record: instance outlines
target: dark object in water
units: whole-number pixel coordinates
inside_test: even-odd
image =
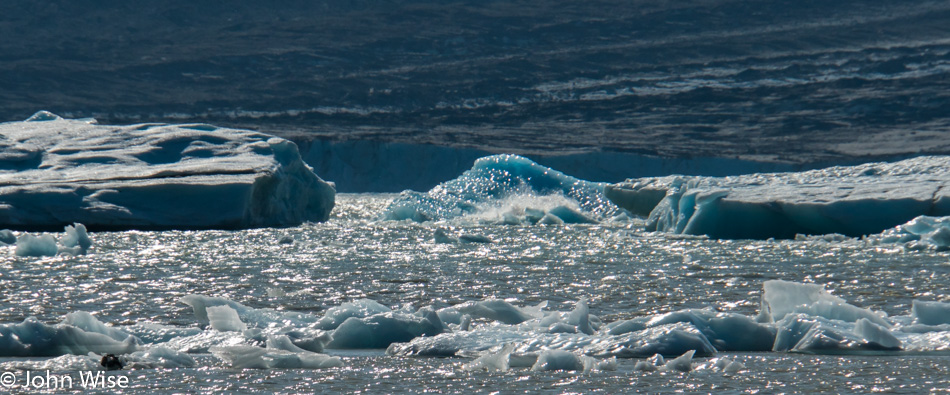
[[[120,370],[124,368],[121,362],[118,357],[113,354],[106,354],[101,358],[100,364],[108,370]]]

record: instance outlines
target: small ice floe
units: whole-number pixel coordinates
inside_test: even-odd
[[[950,303],[914,300],[912,306],[912,315],[917,323],[925,325],[941,325],[950,324]]]
[[[267,348],[246,345],[210,347],[210,351],[216,358],[220,359],[233,368],[242,369],[272,369],[276,368],[291,369],[303,368],[308,369],[319,369],[343,366],[342,360],[337,357],[301,350],[295,352],[267,347]]]
[[[634,367],[634,371],[652,372],[655,371],[682,372],[688,372],[692,371],[692,359],[695,354],[696,350],[689,350],[680,356],[668,361],[660,354],[656,354],[649,358],[637,362]]]
[[[634,367],[634,371],[640,371],[651,372],[656,371],[665,364],[665,360],[663,356],[659,354],[655,354],[649,358],[637,362]]]
[[[509,370],[509,357],[518,345],[514,343],[506,344],[499,352],[488,353],[484,354],[473,361],[462,366],[462,369],[468,371],[475,371],[479,370],[490,371],[499,371],[504,372]]]
[[[721,371],[725,374],[728,375],[736,374],[746,369],[746,366],[742,363],[738,361],[731,359],[727,357],[722,357],[717,359],[711,366],[713,369]]]
[[[59,251],[54,237],[50,235],[35,236],[28,234],[23,234],[17,238],[15,253],[17,256],[28,257],[55,256]]]
[[[84,225],[77,223],[65,226],[65,235],[59,239],[59,245],[57,245],[57,240],[51,235],[44,235],[36,236],[28,234],[22,234],[15,241],[16,245],[15,254],[19,256],[29,257],[54,256],[58,254],[81,255],[86,254],[92,245],[92,241],[89,237],[86,229]]]
[[[456,243],[459,241],[457,238],[450,236],[443,228],[437,228],[434,233],[434,239],[436,243],[443,244],[449,244]]]
[[[0,243],[9,245],[16,244],[17,238],[11,230],[7,229],[2,229],[4,230],[0,230]]]
[[[440,244],[467,243],[494,243],[491,239],[485,236],[473,234],[462,234],[457,237],[452,236],[445,230],[439,227],[434,233],[434,238],[435,242]]]
[[[666,371],[689,372],[692,370],[692,359],[695,353],[695,350],[690,350],[678,357],[665,363],[659,370]]]
[[[0,324],[0,351],[0,357],[58,356],[68,354],[86,354],[90,352],[102,354],[124,354],[138,350],[140,342],[133,336],[105,325],[87,313],[79,316],[68,316],[62,324],[45,324],[30,316],[19,324]]]

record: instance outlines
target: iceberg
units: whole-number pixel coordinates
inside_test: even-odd
[[[420,309],[419,314],[409,314],[394,312],[379,314],[364,318],[351,317],[342,323],[333,333],[331,342],[327,346],[328,348],[351,349],[388,348],[392,343],[406,342],[419,337],[426,337],[438,335],[446,330],[436,312],[429,309]]]
[[[563,223],[587,223],[596,222],[595,218],[606,218],[616,213],[616,207],[605,198],[603,193],[605,184],[581,180],[538,164],[524,157],[504,154],[485,157],[476,160],[472,168],[457,178],[443,183],[426,192],[405,191],[381,214],[386,220],[413,220],[419,222],[448,219],[474,214],[504,205],[514,197],[530,200],[543,200],[537,198],[556,196],[565,204],[557,204],[549,210],[539,210],[534,207],[523,208],[505,214],[499,222],[510,223],[537,223],[547,214]]]
[[[950,249],[950,217],[935,217],[923,215],[917,217],[906,223],[886,230],[878,234],[866,236],[865,241],[872,245],[895,244],[900,243],[911,249],[929,249],[939,251],[945,251]]]
[[[137,341],[130,335],[123,340],[117,340],[106,334],[84,330],[76,326],[63,323],[50,325],[42,323],[34,318],[29,317],[19,324],[0,324],[0,356],[11,357],[58,356],[69,354],[83,355],[91,352],[102,354],[108,353],[117,354],[129,353],[138,350]],[[100,329],[95,323],[87,322]]]
[[[950,303],[940,302],[931,302],[918,300],[914,300],[912,304],[912,315],[919,324],[934,326],[943,325],[950,325]]]
[[[840,166],[794,173],[768,173],[723,177],[704,177],[674,176],[633,179],[604,187],[604,194],[610,201],[634,214],[648,217],[647,230],[699,235],[725,239],[743,239],[794,238],[796,234],[816,235],[837,233],[852,237],[874,234],[907,222],[918,216],[950,216],[950,156],[926,156],[890,163],[871,163],[854,166]]]
[[[97,125],[94,121],[64,119],[47,112],[40,112],[24,122],[0,123],[0,227],[15,229],[53,229],[74,223],[83,223],[91,229],[113,230],[134,229],[233,229],[298,225],[306,221],[326,221],[334,205],[335,187],[321,179],[303,162],[295,144],[287,140],[252,131],[223,128],[200,124],[171,125],[163,124],[144,124],[124,126]]]
[[[855,322],[861,319],[865,319],[871,322],[888,328],[892,326],[882,315],[870,310],[851,305],[839,297],[832,295],[820,285],[797,283],[780,280],[769,280],[764,283],[763,307],[772,320],[778,321],[790,314],[802,313],[816,317],[847,322]]]
[[[15,251],[14,252],[16,256],[31,257],[54,256],[59,253],[55,238],[50,235],[44,235],[36,236],[28,234],[24,234],[17,238]]]

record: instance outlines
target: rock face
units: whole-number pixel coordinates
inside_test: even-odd
[[[605,187],[605,194],[613,203],[635,214],[649,216],[647,230],[710,236],[714,238],[741,239],[792,238],[797,234],[823,234],[838,233],[850,236],[875,234],[923,215],[936,216],[950,216],[950,156],[928,156],[891,163],[873,163],[847,167],[842,166],[796,173],[765,173],[726,177],[696,177],[676,176],[634,179]]]
[[[335,193],[333,185],[322,180],[302,160],[295,144],[287,140],[252,131],[222,128],[201,124],[172,125],[162,124],[144,124],[125,126],[97,125],[94,120],[67,120],[47,112],[40,112],[25,121],[0,124],[0,227],[27,230],[54,230],[77,221],[94,230],[151,229],[232,229],[298,225],[306,221],[326,221],[334,205]]]

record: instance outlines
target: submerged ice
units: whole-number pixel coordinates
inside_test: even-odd
[[[878,233],[909,221],[918,216],[950,216],[950,156],[931,156],[914,158],[892,163],[872,163],[849,167],[841,166],[796,173],[764,173],[725,177],[700,177],[678,176],[634,179],[605,187],[605,195],[614,203],[632,213],[649,217],[647,229],[667,232],[710,236],[714,238],[741,239],[793,238],[797,234],[841,234],[853,237]],[[942,233],[931,236],[929,240],[947,238]],[[892,233],[915,233],[903,228]]]
[[[0,227],[27,229],[50,229],[77,222],[96,229],[231,229],[255,227],[296,225],[306,221],[326,221],[334,204],[335,191],[332,185],[320,179],[301,158],[296,146],[289,141],[260,133],[198,124],[181,125],[147,124],[124,126],[97,125],[94,121],[64,119],[47,112],[39,112],[25,122],[0,123]]]

